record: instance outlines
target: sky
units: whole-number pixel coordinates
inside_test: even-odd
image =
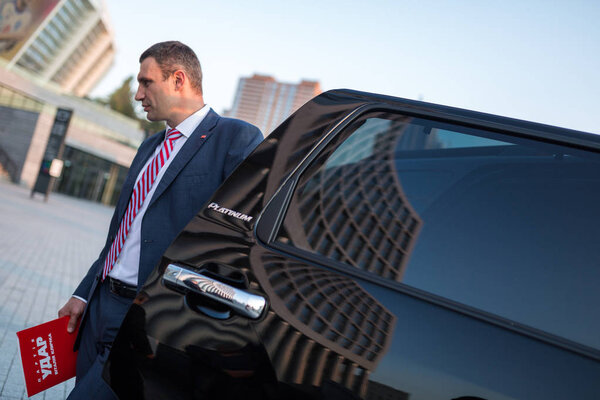
[[[92,96],[104,96],[116,89],[126,77],[137,74],[139,67],[138,56],[153,43],[166,40],[180,40],[195,50],[202,64],[205,101],[219,113],[231,107],[239,79],[256,73],[268,75],[287,83],[298,83],[303,79],[319,81],[323,90],[348,88],[480,111],[600,134],[600,0],[554,0],[442,0],[294,1],[104,0],[115,37],[116,57],[112,68],[92,92]]]

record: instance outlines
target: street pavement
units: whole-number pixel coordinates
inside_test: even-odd
[[[46,203],[39,193],[32,200],[28,189],[0,178],[0,399],[12,400],[27,399],[15,332],[57,318],[57,310],[64,304],[98,254],[104,241],[113,209],[99,204],[52,193]],[[32,397],[32,399],[64,399],[73,387],[74,378]]]

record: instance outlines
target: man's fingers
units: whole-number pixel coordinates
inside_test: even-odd
[[[67,329],[68,333],[73,333],[77,325],[79,318],[79,314],[76,315],[72,314],[69,320]]]
[[[73,333],[76,328],[80,318],[85,308],[85,302],[82,301],[76,298],[72,297],[67,302],[58,312],[58,317],[70,316],[69,321],[67,325],[67,329],[68,333]]]
[[[66,303],[58,312],[58,316],[59,318],[62,317],[69,315],[70,315],[70,313],[68,309],[68,304],[70,303]]]

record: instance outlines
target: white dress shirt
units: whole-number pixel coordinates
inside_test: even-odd
[[[171,155],[160,170],[153,184],[142,205],[132,223],[122,249],[109,275],[111,277],[132,285],[137,286],[138,282],[138,275],[140,256],[141,230],[141,226],[144,215],[152,197],[159,183],[167,169],[187,140],[203,120],[210,110],[210,106],[205,106],[181,122],[176,129],[184,135],[176,141]],[[136,184],[141,177],[148,165],[161,150],[163,142],[160,144],[141,170],[136,180]],[[165,134],[170,128],[167,123]]]

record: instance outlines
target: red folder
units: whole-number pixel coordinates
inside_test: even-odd
[[[75,376],[76,357],[77,353],[73,351],[74,344],[77,332],[69,334],[66,329],[70,317],[66,316],[17,332],[23,369],[28,396],[32,396]]]

